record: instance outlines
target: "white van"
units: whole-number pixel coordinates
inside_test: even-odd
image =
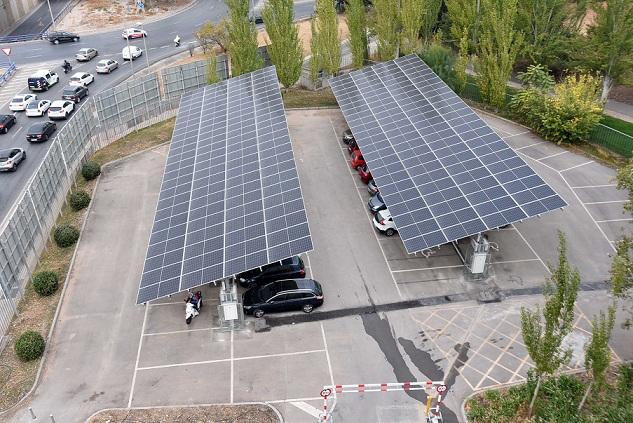
[[[123,60],[133,60],[141,56],[142,55],[142,51],[139,47],[135,46],[130,46],[122,49],[122,54]]]

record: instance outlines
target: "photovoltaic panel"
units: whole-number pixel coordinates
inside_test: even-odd
[[[275,68],[269,67],[206,87],[182,98],[172,138],[138,295],[137,303],[142,303],[230,276],[312,250],[312,244],[304,205]]]
[[[394,221],[407,252],[414,253],[563,207],[567,204],[466,104],[415,54],[382,63],[330,79],[330,85]]]

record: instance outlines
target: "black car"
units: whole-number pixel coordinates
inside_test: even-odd
[[[18,166],[22,161],[26,159],[26,152],[21,148],[12,148],[10,149],[0,150],[0,171],[16,171]]]
[[[323,304],[323,293],[321,285],[317,281],[310,279],[285,279],[272,282],[263,286],[251,288],[244,293],[242,299],[243,307],[246,314],[251,314],[258,318],[263,316],[266,313],[296,310],[300,310],[309,313]]]
[[[350,140],[354,140],[354,137],[350,129],[348,129],[344,131],[342,136],[342,140],[345,144],[349,144]]]
[[[263,285],[280,279],[299,278],[303,278],[305,275],[305,267],[302,259],[298,256],[294,256],[279,262],[273,263],[254,270],[240,274],[237,278],[242,286],[247,287],[258,285]]]
[[[88,88],[81,86],[68,86],[63,89],[62,95],[62,99],[72,101],[76,103],[80,102],[82,98],[86,97],[88,94]]]
[[[0,132],[6,134],[13,125],[15,125],[16,121],[16,117],[14,115],[8,114],[2,114],[4,115],[0,115]]]
[[[26,137],[27,141],[32,142],[38,142],[47,141],[50,137],[56,130],[56,123],[48,121],[46,122],[39,122],[30,127],[27,133]]]
[[[55,31],[47,33],[47,38],[51,43],[58,44],[62,42],[79,42],[80,38],[79,34],[62,31]]]
[[[368,202],[368,206],[370,210],[372,213],[376,213],[379,211],[386,209],[387,207],[379,191],[370,198]]]

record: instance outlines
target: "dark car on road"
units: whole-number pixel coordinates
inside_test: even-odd
[[[372,213],[376,213],[379,211],[386,209],[387,207],[380,193],[378,192],[372,196],[369,200],[368,202],[368,206],[369,208]]]
[[[14,115],[8,114],[4,114],[0,115],[0,133],[6,134],[12,126],[14,126],[16,122],[16,118]]]
[[[53,122],[48,121],[44,122],[39,122],[31,126],[27,132],[26,139],[30,142],[40,142],[47,141],[50,137],[56,130],[56,124]]]
[[[303,278],[305,275],[305,266],[302,259],[298,256],[294,256],[279,262],[273,263],[262,267],[262,268],[249,271],[238,275],[238,279],[241,285],[245,287],[248,287],[256,285],[263,285],[280,279],[299,278]]]
[[[88,95],[88,88],[81,86],[66,86],[63,90],[62,95],[62,99],[72,101],[78,104],[82,99]]]
[[[252,288],[246,291],[242,296],[243,307],[246,314],[251,314],[258,318],[263,316],[266,313],[299,310],[309,313],[323,304],[323,293],[321,285],[317,281],[310,279],[286,279],[273,282],[266,285]]]
[[[58,44],[64,42],[77,42],[80,40],[80,36],[78,34],[64,31],[54,31],[48,33],[46,37],[51,43]]]
[[[0,171],[15,171],[21,162],[26,159],[26,152],[21,148],[13,148],[9,149],[0,150]]]

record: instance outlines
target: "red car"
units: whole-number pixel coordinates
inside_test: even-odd
[[[358,173],[362,182],[366,184],[368,184],[370,180],[372,180],[373,179],[371,173],[368,168],[366,164],[358,169]]]
[[[353,168],[358,170],[361,167],[365,165],[365,161],[360,150],[354,150],[352,153],[350,162],[352,167]]]

